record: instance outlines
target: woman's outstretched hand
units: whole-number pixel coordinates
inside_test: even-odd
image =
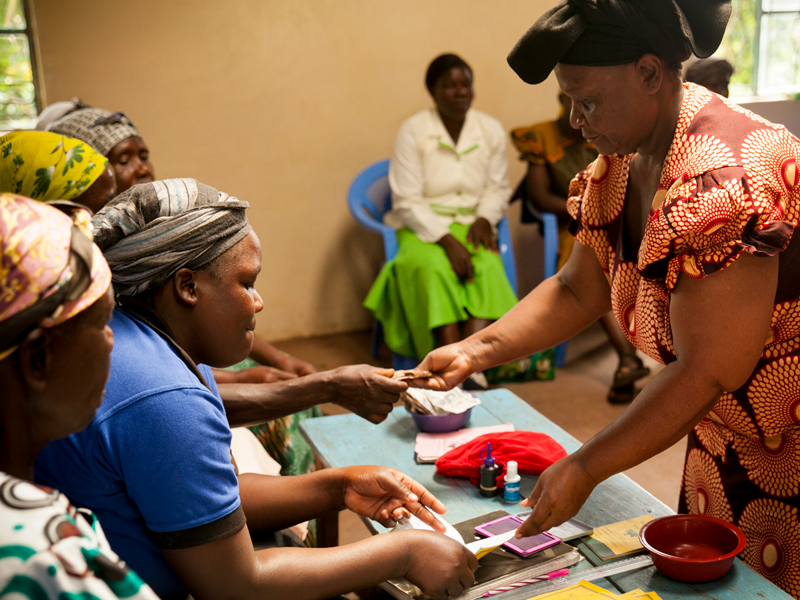
[[[586,471],[577,456],[573,454],[558,461],[543,472],[530,496],[521,502],[521,506],[532,508],[532,512],[523,524],[517,530],[517,538],[535,535],[548,530],[565,522],[577,514],[597,484]]]
[[[427,509],[443,515],[446,507],[423,486],[401,471],[385,467],[369,466],[357,466],[340,469],[342,488],[343,505],[354,512],[372,519],[389,528],[407,512],[415,515],[437,531],[444,532],[444,527]]]
[[[413,370],[417,372],[428,371],[432,373],[431,378],[419,378],[408,381],[411,386],[439,391],[448,391],[463,381],[476,370],[472,366],[470,358],[463,348],[463,344],[459,343],[446,346],[434,350]]]

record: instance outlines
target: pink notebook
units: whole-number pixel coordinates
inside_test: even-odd
[[[482,435],[491,433],[510,432],[515,431],[514,425],[510,423],[500,425],[470,428],[444,433],[418,433],[416,437],[415,450],[417,463],[434,463],[440,457],[450,450],[466,443]]]

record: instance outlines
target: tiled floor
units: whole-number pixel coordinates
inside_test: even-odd
[[[605,399],[616,365],[616,356],[605,340],[602,330],[598,327],[592,327],[569,343],[566,367],[558,370],[554,381],[513,384],[507,387],[546,416],[582,441],[587,440],[624,410],[624,406],[610,405]],[[280,349],[310,361],[321,370],[329,369],[348,364],[367,363],[384,366],[390,365],[389,352],[384,348],[378,360],[370,358],[370,332],[354,333],[287,341],[276,344]],[[627,472],[631,478],[675,510],[677,506],[686,440]],[[345,512],[340,515],[340,543],[350,543],[368,535],[367,529],[355,515]],[[644,359],[652,371],[651,378],[661,367],[651,359]],[[327,414],[344,412],[340,407],[327,405],[323,408]]]

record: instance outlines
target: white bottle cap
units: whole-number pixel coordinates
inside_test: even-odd
[[[505,478],[508,479],[515,479],[518,475],[518,465],[517,461],[509,461],[506,466],[507,471]]]

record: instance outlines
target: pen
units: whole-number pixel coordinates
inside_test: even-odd
[[[482,597],[488,597],[493,596],[518,588],[532,584],[568,575],[570,571],[566,568],[564,568],[541,576],[523,580],[516,583],[510,584],[485,593]]]

